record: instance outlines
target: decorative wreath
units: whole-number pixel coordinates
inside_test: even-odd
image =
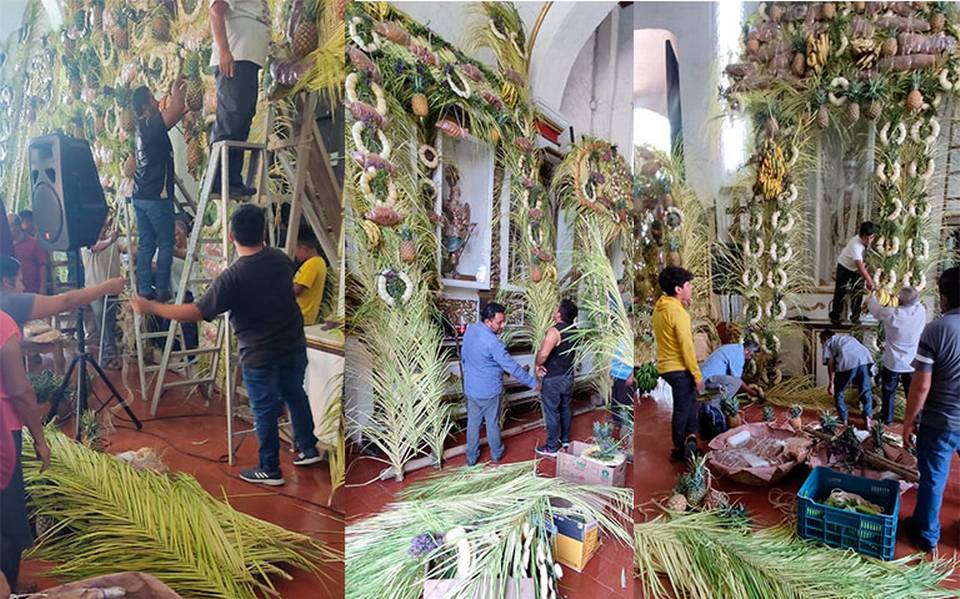
[[[674,206],[671,206],[666,209],[664,221],[667,227],[672,230],[678,229],[683,225],[684,219],[684,214],[680,209]]]
[[[743,250],[745,255],[751,258],[759,258],[764,252],[765,247],[763,239],[758,237],[752,239],[748,238],[744,242]],[[755,250],[752,243],[756,243]]]
[[[422,164],[429,169],[434,169],[439,165],[440,159],[439,152],[432,145],[424,144],[419,147],[418,156],[421,163]]]
[[[378,170],[373,167],[368,167],[361,175],[359,181],[359,187],[366,200],[375,205],[381,205],[394,206],[398,197],[398,192],[393,179],[387,172],[387,196],[383,199],[376,197],[370,185],[370,181],[378,175]]]
[[[933,158],[928,156],[926,159],[926,167],[922,172],[918,172],[918,164],[916,160],[912,160],[908,168],[908,173],[910,177],[914,179],[919,178],[925,182],[930,180],[934,174],[935,164]]]
[[[881,184],[893,186],[898,182],[901,174],[901,167],[899,163],[895,162],[891,165],[891,173],[888,177],[886,173],[886,165],[882,162],[878,162],[876,169],[875,174]]]
[[[774,270],[772,270],[767,274],[766,281],[768,287],[774,290],[784,290],[788,283],[788,279],[786,271],[782,267],[778,267]]]
[[[929,242],[924,238],[917,238],[916,243],[919,247],[919,252],[914,252],[915,240],[913,239],[908,239],[905,252],[908,258],[911,259],[926,260],[929,256]]]
[[[777,198],[783,203],[788,206],[794,202],[798,197],[799,193],[798,189],[795,184],[791,183],[787,187],[787,189]]]
[[[446,81],[450,89],[457,95],[465,99],[470,99],[472,92],[469,82],[462,72],[451,65],[447,70]],[[457,85],[453,78],[454,74],[462,85]]]
[[[763,284],[764,278],[762,273],[757,269],[748,269],[750,268],[744,270],[741,278],[744,288],[750,290],[750,289],[755,290],[760,288]]]
[[[892,237],[888,238],[883,235],[876,240],[876,248],[879,253],[884,256],[894,256],[900,252],[900,239],[897,237]]]
[[[907,134],[907,130],[905,125],[903,122],[899,122],[894,126],[891,122],[887,122],[880,130],[880,141],[883,146],[887,146],[891,144],[899,146],[902,145],[906,138]],[[892,137],[890,136],[891,128],[893,133]]]
[[[353,125],[351,131],[354,144],[356,149],[360,152],[368,154],[374,154],[378,155],[385,160],[389,160],[392,147],[387,137],[381,129],[376,129],[378,139],[381,145],[379,152],[374,152],[367,148],[364,143],[362,137],[362,130],[368,125],[361,121],[356,121]]]
[[[890,204],[894,207],[890,211],[884,218],[888,221],[894,221],[898,220],[902,212],[902,202],[899,197],[894,197],[890,200]]]
[[[369,81],[370,88],[375,98],[375,109],[378,114],[383,117],[387,116],[388,110],[384,93],[380,85],[374,81]],[[348,102],[356,102],[360,101],[356,88],[359,81],[359,76],[355,71],[347,75],[345,82],[345,86],[346,98]]]
[[[772,262],[777,263],[788,262],[793,256],[792,246],[787,243],[783,245],[784,250],[782,254],[780,254],[779,248],[776,242],[772,242],[768,253]]]
[[[925,273],[920,273],[917,278],[917,282],[912,285],[912,286],[919,291],[921,291],[927,286],[927,281]],[[911,286],[911,281],[912,283],[914,277],[912,272],[907,272],[904,276],[903,282],[904,286]]]
[[[781,226],[780,219],[782,215],[781,211],[777,210],[771,214],[771,227],[783,234],[789,233],[793,228],[795,224],[795,218],[790,214],[788,214],[785,222]]]
[[[361,50],[367,53],[371,53],[380,49],[382,44],[382,40],[379,35],[375,31],[371,31],[371,38],[369,42],[366,42],[361,38],[357,29],[357,25],[362,24],[364,20],[359,17],[354,17],[350,20],[348,28],[350,37],[354,44]]]
[[[927,218],[932,212],[932,204],[924,198],[917,198],[909,204],[908,212],[912,217],[919,218]],[[922,208],[918,207],[918,204],[922,204]]]
[[[412,295],[415,286],[403,270],[396,270],[391,268],[378,273],[376,282],[379,297],[388,305],[393,308],[406,303]],[[398,288],[398,283],[402,284],[403,288]]]
[[[828,100],[833,106],[839,107],[847,103],[846,93],[851,85],[845,77],[836,77],[829,83]]]
[[[744,305],[744,316],[749,325],[756,325],[761,321],[763,314],[758,297],[753,297]]]
[[[919,144],[923,143],[926,147],[930,147],[938,138],[941,130],[939,122],[935,117],[931,117],[929,120],[925,121],[921,118],[916,121],[911,128],[910,135],[912,140]],[[925,125],[928,125],[930,131],[927,136],[922,137],[923,130]]]

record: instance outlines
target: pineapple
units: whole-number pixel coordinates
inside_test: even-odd
[[[683,512],[687,510],[688,506],[686,495],[689,485],[689,474],[685,473],[678,477],[673,494],[667,502],[665,507],[669,510],[676,512]]]
[[[414,115],[420,117],[426,117],[429,113],[429,105],[426,96],[422,93],[416,92],[411,99],[411,108]]]
[[[530,274],[531,280],[535,283],[539,283],[543,278],[543,271],[540,264],[540,259],[535,256],[531,267]]]
[[[820,16],[825,20],[832,20],[836,15],[836,5],[831,2],[826,2],[822,4]]]
[[[116,10],[116,24],[113,30],[113,40],[118,49],[123,50],[127,50],[129,46],[128,16],[126,11],[122,6]]]
[[[879,421],[874,422],[871,428],[872,450],[875,453],[882,455],[884,454],[883,448],[886,443],[885,436],[885,428],[883,422],[878,420]]]
[[[171,24],[167,15],[158,13],[151,18],[149,30],[153,39],[159,42],[166,42],[170,41],[170,34]]]
[[[763,421],[768,423],[775,421],[775,414],[774,410],[772,406],[764,406],[762,412],[763,417]]]
[[[882,56],[887,57],[891,57],[896,55],[898,50],[898,43],[895,35],[892,35],[883,41],[881,48],[881,52]]]
[[[806,57],[804,53],[799,51],[795,52],[791,63],[791,69],[794,75],[798,77],[803,77],[805,72],[806,64]]]
[[[408,265],[414,262],[416,258],[416,248],[413,239],[413,235],[409,228],[404,227],[399,232],[402,241],[400,245],[400,260]]]
[[[186,151],[186,165],[189,172],[193,173],[197,173],[202,165],[205,155],[204,149],[197,138],[191,138],[187,144]]]
[[[924,98],[919,88],[921,79],[920,78],[920,73],[914,73],[912,80],[912,89],[909,93],[906,100],[906,108],[911,111],[916,111],[920,110],[924,102]]]
[[[825,411],[820,411],[820,425],[822,430],[827,433],[832,434],[835,432],[839,425],[838,419],[831,412]]]
[[[851,123],[855,123],[860,120],[861,112],[861,108],[856,95],[853,93],[848,94],[849,101],[847,105],[847,120]],[[851,92],[853,91],[854,84],[851,88]]]
[[[814,105],[818,107],[817,112],[817,123],[820,128],[825,129],[829,126],[829,113],[827,105],[827,98],[826,94],[822,89],[818,89],[815,94]]]
[[[722,397],[720,404],[721,410],[727,417],[729,428],[735,428],[740,426],[743,424],[743,420],[740,414],[740,400],[738,396],[731,396],[729,397]]]
[[[317,0],[305,0],[303,7],[303,11],[297,24],[293,31],[292,42],[292,48],[295,55],[299,58],[303,58],[317,48],[319,35],[317,26],[318,14],[318,4]]]
[[[802,422],[802,418],[803,408],[798,404],[794,404],[789,410],[789,424],[798,432],[802,430],[803,423]]]
[[[697,507],[701,505],[708,492],[708,471],[705,456],[700,456],[692,459],[690,463],[691,468],[688,479],[685,496],[690,506]]]
[[[944,30],[946,19],[944,12],[938,12],[933,14],[930,18],[930,25],[933,32],[938,33]]]
[[[200,111],[203,107],[204,95],[205,89],[201,77],[199,59],[198,54],[192,54],[185,60],[184,71],[184,75],[186,79],[186,88],[184,97],[186,106],[190,111],[195,112]]]
[[[136,126],[136,117],[132,109],[128,106],[125,106],[120,115],[120,128],[128,133],[134,133]]]
[[[866,83],[863,92],[863,99],[869,102],[866,109],[867,116],[870,120],[874,120],[878,119],[882,112],[882,105],[880,101],[883,87],[883,82],[879,78],[870,80]]]

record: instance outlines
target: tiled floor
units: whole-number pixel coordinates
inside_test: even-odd
[[[632,596],[632,550],[607,538],[581,574],[565,568],[560,587],[561,596],[571,599],[593,599]],[[412,482],[432,475],[436,472],[431,467],[410,473],[401,484],[393,480],[372,482],[363,486],[347,488],[348,523],[379,512],[391,501],[397,492]],[[534,448],[543,443],[546,434],[541,427],[504,440],[506,451],[503,461],[514,462],[534,459]],[[374,480],[384,467],[383,463],[366,456],[354,460],[348,471],[348,485],[358,485]],[[592,434],[592,422],[606,417],[603,412],[595,411],[574,417],[572,433],[573,440],[587,440]],[[504,429],[539,418],[539,411],[520,415],[509,420]],[[543,459],[539,470],[547,477],[555,474],[555,460]],[[466,464],[465,456],[460,456],[447,462],[446,467],[458,467]],[[628,468],[626,486],[632,485],[632,471]],[[489,459],[489,450],[484,448],[480,461]]]
[[[239,468],[256,464],[256,438],[246,436],[238,452],[237,466],[231,467],[226,464],[227,447],[225,411],[222,403],[216,402],[207,408],[197,395],[188,398],[176,389],[164,396],[156,419],[149,418],[149,404],[138,399],[139,391],[134,365],[126,378],[130,387],[137,386],[137,391],[124,387],[118,372],[112,379],[122,392],[132,394],[128,400],[138,416],[144,419],[144,431],[137,432],[119,407],[112,408],[115,432],[111,434],[109,451],[113,453],[144,447],[153,447],[172,470],[186,472],[196,477],[203,487],[216,496],[226,495],[234,508],[279,525],[317,538],[339,551],[343,550],[342,492],[336,493],[332,505],[328,505],[330,494],[329,472],[325,462],[306,468],[294,468],[288,445],[281,452],[282,468],[287,484],[276,489],[251,485],[236,478]],[[343,566],[339,564],[323,568],[328,581],[297,570],[290,571],[292,579],[275,581],[279,596],[284,599],[342,597]],[[27,562],[23,567],[22,581],[37,583],[42,590],[62,581],[44,575],[50,565],[39,562]],[[106,397],[104,386],[98,381],[95,388],[101,397]],[[90,407],[99,407],[99,402],[91,395]],[[238,430],[250,428],[248,424],[237,421]],[[72,420],[66,430],[73,434]]]
[[[684,469],[683,465],[670,462],[669,453],[671,448],[670,431],[671,406],[668,401],[659,403],[651,399],[642,399],[635,408],[637,426],[635,441],[634,477],[636,493],[635,502],[641,507],[652,498],[662,498],[671,491],[676,478]],[[942,534],[939,548],[941,557],[951,557],[960,551],[960,459],[954,459],[941,513]],[[770,501],[771,489],[752,487],[722,479],[717,487],[724,492],[737,494],[736,498],[745,504],[754,520],[765,527],[783,520],[784,514],[776,509]],[[799,468],[773,487],[794,498],[810,470]],[[913,512],[917,491],[911,490],[901,496],[900,523]],[[899,526],[896,550],[897,558],[917,552],[906,538]],[[760,421],[761,417],[758,409],[751,407],[746,414],[749,421]],[[945,586],[960,588],[960,571]],[[851,421],[857,424],[857,416],[852,416]],[[650,508],[649,513],[656,513]]]

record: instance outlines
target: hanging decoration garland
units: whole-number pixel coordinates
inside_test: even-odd
[[[378,295],[386,304],[392,308],[402,307],[412,296],[414,289],[413,283],[407,274],[401,270],[391,268],[378,273],[376,282]]]

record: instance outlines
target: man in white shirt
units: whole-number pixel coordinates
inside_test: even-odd
[[[209,13],[214,42],[210,62],[215,74],[217,86],[217,105],[216,120],[210,135],[211,143],[224,140],[247,141],[252,121],[256,111],[258,92],[258,72],[266,63],[271,32],[269,8],[266,0],[209,0]],[[256,191],[245,186],[241,174],[244,152],[238,149],[232,149],[229,154],[229,184],[231,196],[240,197],[252,195]],[[214,182],[214,191],[220,193],[219,169]]]
[[[926,322],[926,309],[919,301],[919,293],[914,287],[903,287],[898,294],[898,307],[884,307],[879,304],[875,295],[871,295],[868,305],[869,312],[884,326],[885,342],[881,369],[882,389],[881,417],[886,425],[893,424],[896,391],[898,384],[902,385],[905,397],[909,390],[913,371],[912,363],[916,355],[918,344]]]
[[[865,253],[875,238],[873,222],[865,221],[859,227],[858,235],[850,239],[838,257],[836,273],[836,285],[830,313],[830,319],[836,326],[842,322],[845,298],[849,292],[850,298],[851,323],[855,324],[859,323],[862,300],[862,290],[860,278],[864,281],[868,290],[873,291],[875,287],[873,280],[865,265]]]

